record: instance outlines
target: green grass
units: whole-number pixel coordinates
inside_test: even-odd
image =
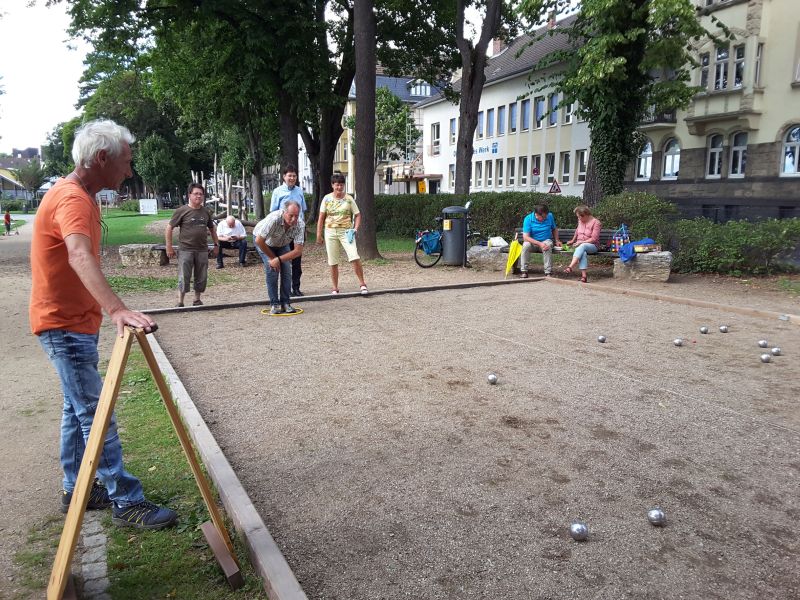
[[[154,234],[148,233],[145,229],[146,225],[154,221],[169,219],[174,211],[170,210],[162,210],[156,215],[141,215],[137,213],[115,209],[103,210],[103,219],[108,227],[108,232],[105,244],[114,246],[139,243],[158,243],[164,241],[164,234],[163,230]]]
[[[18,582],[22,588],[32,591],[42,590],[46,588],[64,522],[63,516],[59,514],[53,514],[34,525],[29,529],[25,546],[15,552],[13,559],[19,570],[19,577]],[[58,501],[58,497],[52,497],[54,508]],[[22,593],[19,597],[28,597],[28,593]]]
[[[210,519],[186,459],[146,364],[138,348],[133,347],[117,404],[117,412],[127,468],[141,479],[148,499],[171,507],[179,513],[179,526],[167,530],[143,532],[113,527],[108,517],[108,572],[111,583],[110,594],[115,600],[160,598],[205,599],[252,599],[265,597],[261,584],[248,562],[246,552],[240,543],[235,542],[237,555],[245,580],[245,587],[235,592],[230,589],[199,528],[202,523]]]
[[[415,245],[415,241],[413,237],[394,237],[378,233],[377,240],[379,252],[384,253],[398,253],[402,252],[413,253]]]
[[[778,283],[780,289],[789,293],[794,296],[800,296],[800,280],[794,280],[785,278],[781,278]]]
[[[121,294],[151,292],[156,292],[168,290],[176,290],[178,282],[177,276],[160,277],[133,277],[112,275],[106,277],[114,293]],[[208,278],[208,286],[211,286],[229,283],[235,279],[233,275],[211,272]]]

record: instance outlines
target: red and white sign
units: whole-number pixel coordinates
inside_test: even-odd
[[[554,180],[548,192],[548,193],[553,194],[559,194],[561,193],[561,189],[559,184],[557,180]]]
[[[540,175],[539,168],[537,167],[533,167],[532,171],[532,175],[536,176]]]

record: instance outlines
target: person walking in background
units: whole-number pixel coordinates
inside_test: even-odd
[[[243,224],[233,216],[229,215],[226,219],[220,221],[217,226],[216,232],[219,245],[219,251],[217,255],[217,269],[224,268],[222,249],[227,248],[238,249],[239,253],[239,262],[240,266],[244,267],[246,263],[247,248],[248,248],[246,231]]]
[[[368,294],[363,271],[355,240],[361,221],[358,207],[352,197],[344,192],[345,177],[338,173],[333,175],[331,179],[333,192],[325,196],[321,204],[317,227],[317,245],[325,244],[331,274],[332,294],[338,294],[340,250],[344,249],[348,260],[353,266],[354,272],[360,284],[360,291],[362,295]]]
[[[179,227],[178,269],[179,273],[179,294],[178,307],[183,307],[185,294],[189,292],[193,276],[195,297],[193,306],[202,305],[201,294],[206,290],[208,274],[208,258],[207,235],[211,234],[214,244],[212,255],[216,257],[219,251],[219,245],[215,226],[211,215],[204,205],[205,189],[198,183],[191,183],[188,188],[189,203],[176,209],[165,231],[166,253],[171,258],[175,257],[175,251],[172,244],[173,228]]]
[[[5,235],[9,236],[11,233],[11,227],[12,221],[10,213],[11,212],[7,209],[4,216]]]
[[[305,223],[307,210],[307,206],[302,189],[297,185],[298,177],[298,168],[294,165],[290,164],[283,168],[283,184],[275,189],[272,194],[270,206],[270,212],[285,208],[286,202],[291,201],[297,202],[300,208],[300,213],[299,218]],[[291,295],[296,297],[305,295],[300,291],[300,287],[302,272],[302,254],[294,258],[291,265],[292,269]],[[290,242],[290,250],[294,250],[294,241]],[[305,240],[305,229],[304,235],[303,244]]]
[[[523,222],[522,235],[524,241],[521,252],[520,264],[521,278],[528,278],[527,264],[529,255],[532,248],[543,254],[543,267],[545,276],[550,276],[552,269],[552,252],[554,244],[558,242],[558,230],[553,215],[549,211],[547,206],[543,204],[537,204],[532,213],[526,216]]]
[[[132,176],[130,144],[135,140],[128,130],[109,120],[87,122],[76,131],[72,153],[76,169],[56,183],[44,197],[36,214],[31,247],[32,285],[29,312],[31,328],[55,368],[60,380],[63,394],[60,449],[60,458],[64,476],[60,511],[68,512],[103,384],[98,369],[98,338],[104,309],[122,337],[125,325],[153,331],[156,322],[149,316],[129,309],[112,290],[100,269],[101,214],[94,197],[102,188],[117,189],[124,180]],[[90,491],[87,509],[112,508],[112,524],[147,529],[158,529],[175,524],[176,512],[145,501],[141,482],[125,470],[115,416],[112,414],[97,469],[97,477]]]
[[[290,303],[290,288],[292,277],[292,260],[302,254],[304,245],[303,241],[305,225],[299,216],[301,208],[297,202],[291,200],[286,202],[285,208],[272,212],[258,223],[253,230],[254,243],[264,264],[267,290],[271,308],[270,315],[296,312]],[[290,249],[290,241],[294,241],[294,248]]]
[[[587,254],[596,253],[598,249],[601,229],[601,222],[593,216],[588,206],[580,205],[573,210],[578,219],[578,224],[572,239],[565,244],[575,247],[571,264],[564,269],[564,273],[571,274],[577,265],[581,272],[580,282],[584,283],[588,282],[587,274],[588,264]]]

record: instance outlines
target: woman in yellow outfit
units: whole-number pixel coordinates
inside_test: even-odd
[[[355,239],[360,225],[361,219],[358,208],[353,198],[344,192],[345,178],[343,174],[334,174],[331,179],[333,192],[323,198],[317,226],[317,245],[325,244],[328,261],[331,270],[332,294],[338,294],[339,265],[341,248],[345,251],[348,261],[353,264],[354,272],[360,283],[360,291],[362,295],[367,295],[368,291],[364,278],[363,269],[357,250]]]

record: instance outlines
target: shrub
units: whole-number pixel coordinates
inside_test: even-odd
[[[678,248],[673,265],[676,270],[683,272],[712,272],[737,276],[744,274],[766,274],[783,268],[776,261],[780,255],[793,250],[800,244],[800,219],[770,220],[759,222],[735,221],[719,224],[703,218],[678,221],[675,225]]]
[[[655,239],[657,243],[667,246],[671,244],[673,233],[673,221],[678,213],[677,206],[652,194],[624,192],[617,195],[605,197],[593,210],[593,214],[603,223],[603,227],[609,229],[618,228],[623,222],[628,226],[632,240],[648,237]]]
[[[139,204],[138,200],[126,200],[119,205],[119,209],[126,211],[135,212],[139,213]]]
[[[6,199],[1,202],[2,210],[4,213],[6,210],[13,211],[21,211],[23,208],[23,200],[14,200]]]

